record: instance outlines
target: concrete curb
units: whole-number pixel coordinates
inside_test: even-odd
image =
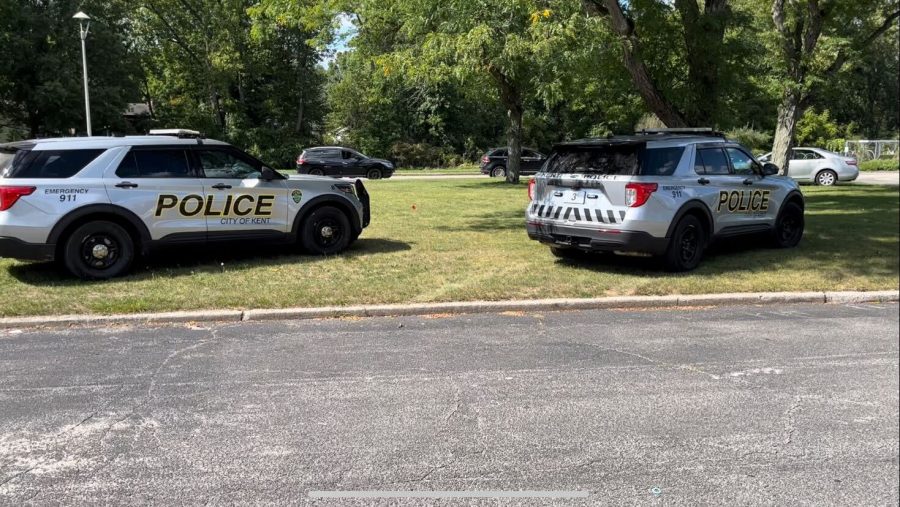
[[[717,306],[814,303],[830,303],[839,304],[877,302],[894,302],[900,300],[900,291],[891,291],[843,292],[776,292],[649,296],[631,296],[576,299],[553,299],[459,302],[304,308],[194,311],[111,315],[73,315],[0,318],[0,329],[46,326],[139,324],[160,324],[194,322],[233,322],[352,317],[403,316],[446,314],[492,313],[510,311],[538,311],[624,309],[646,308],[650,309]]]

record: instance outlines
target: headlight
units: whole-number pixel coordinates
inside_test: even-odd
[[[355,195],[355,188],[353,184],[340,183],[332,185],[332,187],[334,190],[349,194]]]

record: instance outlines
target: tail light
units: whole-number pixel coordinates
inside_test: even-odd
[[[639,207],[646,203],[652,193],[658,189],[658,183],[628,183],[626,186],[626,205],[630,207]]]
[[[305,160],[301,155],[297,160],[296,163],[299,165],[304,165],[306,161]]]
[[[533,200],[534,198],[534,190],[536,185],[536,181],[535,179],[531,179],[528,184],[528,196],[529,200]]]
[[[488,156],[484,156],[481,158],[481,162],[484,164],[488,164],[490,161],[489,157]]]
[[[0,211],[5,211],[9,209],[18,201],[20,197],[30,195],[35,191],[36,187],[28,186],[0,186]]]
[[[858,163],[859,162],[855,159],[849,159],[851,160],[846,160],[846,163],[849,165],[856,166]]]

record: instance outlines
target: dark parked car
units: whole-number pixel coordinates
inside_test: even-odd
[[[298,174],[322,175],[334,177],[365,177],[372,180],[390,177],[394,171],[394,166],[389,160],[370,158],[352,149],[341,147],[315,147],[304,150],[296,161]]]
[[[508,157],[507,148],[490,148],[485,155],[481,158],[481,173],[489,175],[491,177],[505,177]],[[527,148],[523,148],[521,158],[520,174],[525,175],[534,174],[538,172],[546,159],[546,156],[535,150]]]

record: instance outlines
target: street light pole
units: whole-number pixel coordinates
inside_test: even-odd
[[[80,10],[72,17],[79,20],[83,69],[83,79],[86,121],[87,133],[88,136],[92,136],[89,93],[88,84],[88,76],[86,56],[86,38],[88,34],[90,25],[90,17]]]

